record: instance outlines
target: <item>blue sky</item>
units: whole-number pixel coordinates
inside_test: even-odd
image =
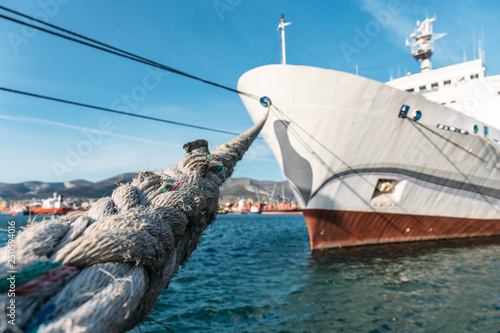
[[[183,0],[147,1],[125,0],[22,0],[0,1],[1,5],[39,18],[194,75],[235,88],[239,77],[248,70],[265,64],[278,63],[280,58],[277,26],[282,12],[293,24],[287,28],[287,63],[324,67],[354,72],[357,64],[361,75],[380,81],[387,81],[390,76],[419,71],[419,64],[409,56],[404,39],[413,31],[416,20],[437,15],[434,32],[448,32],[447,36],[436,42],[433,64],[435,68],[449,65],[474,58],[474,41],[484,37],[488,75],[500,74],[500,63],[494,60],[500,53],[497,15],[500,11],[500,3],[496,1],[419,1],[375,0],[343,1]],[[253,124],[237,94],[98,51],[5,21],[0,19],[0,86],[187,123],[241,133]],[[97,181],[127,172],[168,168],[184,156],[182,144],[200,138],[206,139],[212,148],[231,139],[231,136],[122,116],[0,92],[0,182],[12,183],[30,180],[54,182],[82,179]],[[234,177],[248,177],[264,180],[284,180],[282,174],[263,140],[259,140],[235,170]],[[367,38],[360,38],[360,30]]]

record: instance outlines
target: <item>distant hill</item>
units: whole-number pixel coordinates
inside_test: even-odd
[[[67,188],[63,190],[58,192],[60,194],[66,197],[77,197],[94,198],[98,198],[111,195],[112,191],[120,184],[129,182],[139,173],[126,173],[114,177],[97,182],[93,183],[83,184],[83,186],[78,186]]]
[[[47,183],[36,181],[30,181],[13,184],[0,183],[0,199],[5,200],[20,200],[38,198],[36,199],[51,197],[55,191],[65,197],[82,198],[99,198],[106,195],[110,195],[112,191],[116,188],[119,183],[125,183],[131,181],[138,173],[127,173],[97,182],[91,182],[84,180],[76,180],[68,182],[51,183]]]
[[[0,183],[0,200],[25,200],[34,198],[41,199],[51,197],[55,191],[66,198],[84,199],[99,198],[105,196],[109,196],[118,184],[130,182],[138,173],[126,173],[114,177],[97,182],[91,182],[84,180],[76,180],[68,182],[51,183],[47,183],[36,181],[30,181],[13,184]],[[293,200],[293,194],[287,182],[260,181],[247,178],[236,178],[227,180],[222,187],[221,192],[222,197],[226,200],[235,202],[238,198],[245,199],[251,198],[255,200],[259,198],[266,201],[272,196],[274,200],[283,201],[283,192],[287,200]]]
[[[274,200],[280,201],[287,200],[294,200],[294,195],[287,181],[280,182],[255,180],[247,178],[235,178],[233,179],[228,179],[223,185],[221,189],[221,194],[224,199],[234,202],[239,198],[242,199],[252,198],[254,200],[259,198],[264,201],[270,201],[271,195]]]

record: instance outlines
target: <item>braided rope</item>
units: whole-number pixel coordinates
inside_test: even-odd
[[[35,264],[53,262],[62,264],[65,269],[46,272],[24,286],[24,295],[16,295],[16,326],[24,331],[49,332],[121,332],[129,330],[146,319],[161,291],[166,288],[179,267],[184,265],[196,248],[205,229],[215,220],[218,207],[220,186],[232,173],[235,166],[261,130],[267,118],[267,113],[264,119],[242,134],[217,148],[210,155],[207,141],[199,140],[184,145],[188,154],[176,165],[160,173],[142,172],[129,183],[120,185],[110,197],[100,198],[86,213],[79,215],[70,215],[30,225],[16,237],[17,254],[16,263],[18,271],[27,270]],[[0,248],[0,276],[7,277],[7,247]],[[0,294],[0,302],[8,306],[9,299],[6,294]],[[50,277],[48,281],[43,281],[43,276]]]

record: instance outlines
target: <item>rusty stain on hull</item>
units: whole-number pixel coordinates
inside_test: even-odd
[[[472,219],[451,217],[384,213],[313,209],[305,209],[303,212],[309,232],[311,250],[317,250],[331,248],[359,246],[360,245],[392,243],[430,240],[477,237],[500,235],[500,219]]]

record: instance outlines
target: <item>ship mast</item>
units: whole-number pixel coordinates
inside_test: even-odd
[[[434,41],[446,35],[446,33],[433,34],[433,29],[432,22],[436,21],[436,17],[432,18],[426,18],[423,22],[417,21],[417,26],[414,32],[409,36],[415,39],[410,42],[406,39],[406,46],[410,46],[411,48],[412,55],[416,60],[421,62],[421,71],[424,72],[432,70],[432,65],[430,59],[432,55],[433,51]]]
[[[280,22],[278,26],[278,30],[281,30],[281,41],[282,51],[281,64],[286,64],[286,55],[285,36],[285,26],[287,26],[291,24],[291,22],[286,22],[285,24],[284,13],[283,15],[282,13]]]

